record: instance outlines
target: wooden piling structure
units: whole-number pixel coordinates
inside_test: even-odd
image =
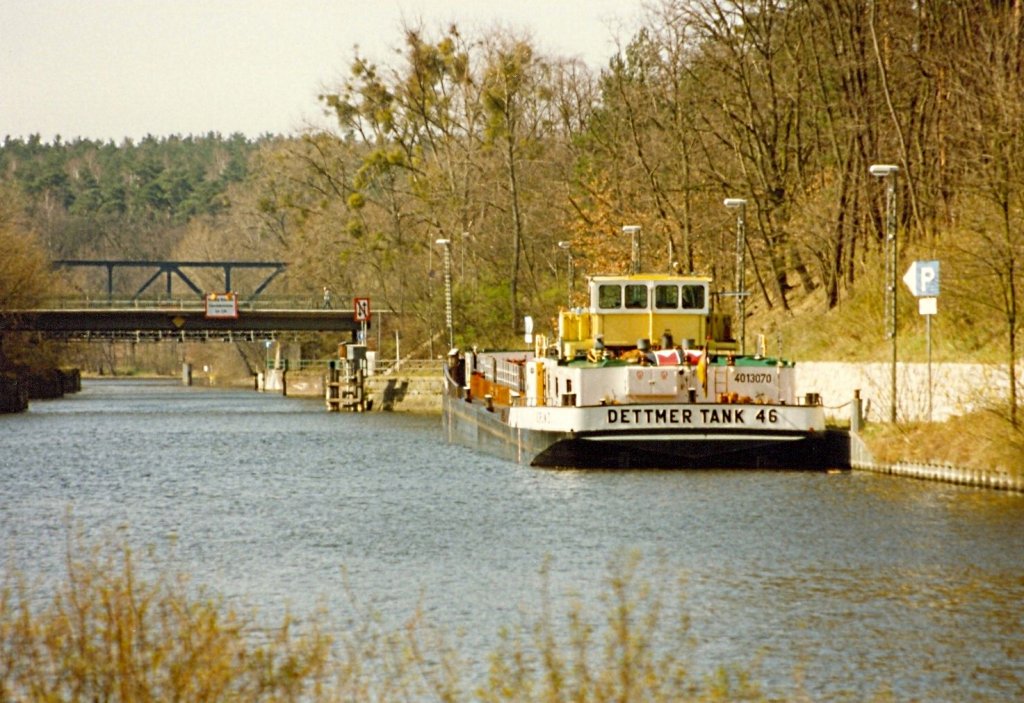
[[[369,409],[365,390],[365,371],[360,360],[341,359],[330,363],[324,386],[326,407],[328,412],[338,412],[342,410],[347,410],[355,412],[363,412]]]
[[[329,364],[326,378],[324,384],[326,408],[328,412],[337,412],[341,409],[340,404],[340,362],[331,361]]]

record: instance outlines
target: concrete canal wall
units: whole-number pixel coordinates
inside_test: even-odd
[[[421,374],[388,374],[367,376],[365,380],[365,390],[373,411],[440,413],[443,382],[439,375]],[[271,371],[266,374],[259,389],[268,392],[282,392],[288,396],[325,398],[325,373],[320,370],[286,372]]]
[[[372,400],[374,410],[432,413],[440,413],[443,388],[443,379],[439,376],[411,375],[391,375],[387,376],[374,376],[366,379],[367,392]]]
[[[1024,476],[997,469],[986,470],[962,468],[947,464],[898,462],[891,464],[876,461],[860,436],[854,432],[849,432],[849,452],[851,469],[918,479],[943,482],[982,488],[1020,492],[1024,492]]]
[[[849,403],[858,389],[863,400],[865,422],[884,422],[888,420],[891,394],[891,363],[797,362],[797,393],[801,396],[809,392],[820,394],[830,416],[839,419],[849,419]],[[1008,395],[1009,381],[1005,366],[959,363],[932,363],[932,420],[940,422],[956,416],[1005,402]],[[925,363],[897,363],[897,417],[900,422],[928,420],[928,369]],[[1024,369],[1018,369],[1018,382],[1020,386],[1020,374]]]

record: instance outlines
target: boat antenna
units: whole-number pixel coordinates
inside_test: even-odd
[[[638,225],[627,225],[622,227],[623,233],[632,237],[631,264],[631,273],[636,274],[640,273],[641,269],[641,242],[640,235],[641,227]]]

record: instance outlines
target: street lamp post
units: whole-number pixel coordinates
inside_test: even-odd
[[[445,304],[446,324],[448,336],[449,349],[454,349],[454,338],[452,308],[452,286],[451,255],[451,241],[448,239],[437,239],[436,243],[444,248],[444,270]]]
[[[567,241],[559,241],[557,246],[567,252],[567,289],[568,293],[567,302],[568,307],[572,308],[572,302],[574,286],[574,259],[571,247],[571,242]]]
[[[896,295],[897,257],[898,253],[896,231],[896,177],[900,167],[890,164],[872,164],[869,169],[870,174],[877,178],[885,179],[887,183],[886,198],[886,268],[885,309],[886,335],[891,341],[890,407],[889,414],[889,421],[895,424],[897,417],[897,302]]]
[[[631,262],[631,274],[639,274],[641,270],[641,241],[640,237],[641,227],[637,225],[627,225],[622,227],[623,233],[632,237]]]
[[[727,198],[722,202],[727,208],[737,210],[736,270],[736,283],[737,311],[739,326],[739,337],[740,355],[745,355],[745,303],[747,295],[745,281],[745,212],[747,201],[741,198]]]

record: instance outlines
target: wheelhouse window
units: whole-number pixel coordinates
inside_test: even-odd
[[[682,285],[682,308],[688,310],[704,310],[706,306],[706,298],[705,287],[702,285]]]
[[[677,309],[679,306],[679,289],[677,285],[660,284],[655,286],[655,298],[654,303],[656,309]]]
[[[647,309],[648,305],[648,287],[644,284],[627,284],[625,287],[625,307],[628,309]]]
[[[598,306],[602,309],[617,309],[621,307],[622,290],[620,285],[616,284],[601,284],[598,289]]]

